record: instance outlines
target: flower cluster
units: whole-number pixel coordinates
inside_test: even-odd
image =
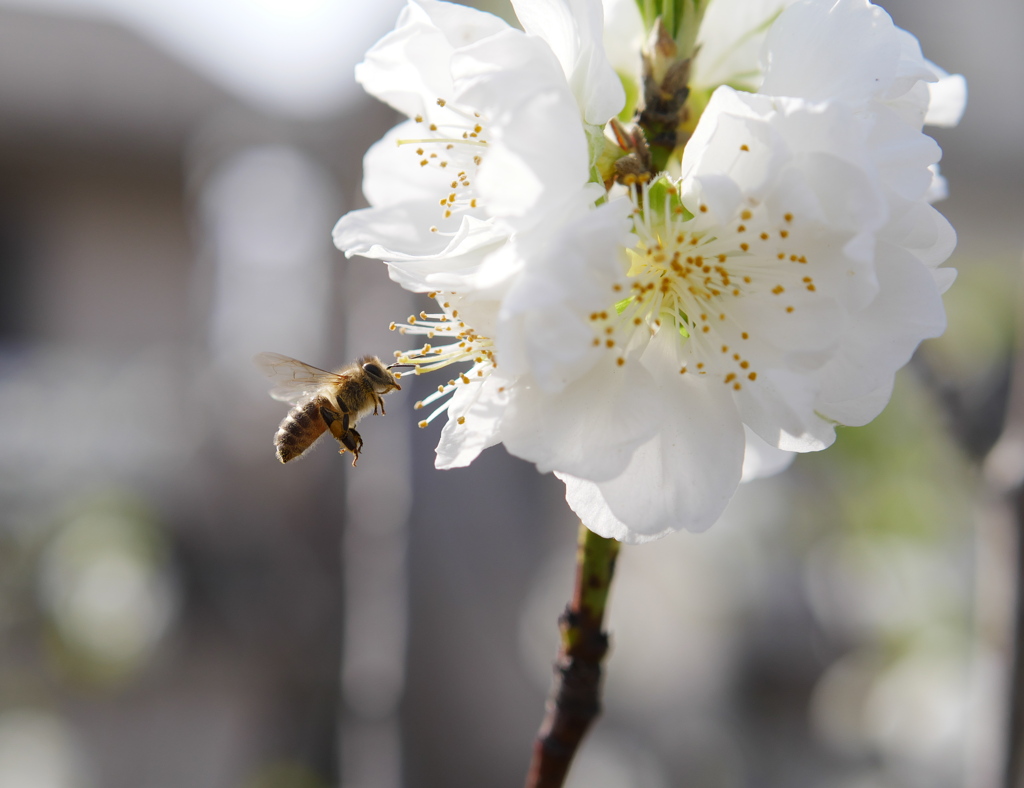
[[[955,233],[930,203],[942,195],[938,145],[921,131],[925,123],[955,124],[964,106],[965,85],[923,58],[916,40],[868,0],[687,0],[690,16],[672,24],[630,0],[513,0],[522,31],[474,9],[435,0],[409,0],[394,30],[371,49],[356,76],[368,91],[409,117],[366,153],[364,191],[372,207],[343,216],[333,235],[345,253],[386,260],[393,280],[436,301],[438,308],[395,327],[425,342],[400,358],[424,373],[459,364],[421,405],[448,417],[437,450],[437,467],[462,467],[495,443],[563,479],[569,504],[591,530],[625,541],[644,542],[678,529],[701,530],[716,521],[740,480],[778,471],[797,453],[822,449],[834,441],[836,425],[865,425],[888,403],[895,374],[923,339],[939,335],[946,325],[941,295],[955,274],[939,266],[953,250]]]

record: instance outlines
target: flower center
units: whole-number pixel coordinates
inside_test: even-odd
[[[438,386],[433,393],[415,404],[415,409],[420,409],[453,393],[459,385],[469,385],[474,378],[482,379],[496,367],[491,339],[479,334],[459,318],[459,310],[440,293],[428,293],[429,297],[436,299],[444,312],[433,314],[424,312],[409,317],[406,323],[391,323],[390,330],[397,330],[404,335],[411,334],[425,336],[429,339],[440,338],[448,340],[445,344],[437,346],[427,343],[415,350],[395,353],[396,363],[413,366],[416,375],[432,372],[457,363],[471,363],[471,367],[446,383]],[[419,422],[419,427],[425,427],[441,413],[447,411],[450,400],[446,400],[425,419]]]
[[[484,120],[479,113],[456,107],[441,97],[437,101],[438,110],[428,119],[419,114],[412,119],[423,129],[423,137],[397,140],[400,146],[414,145],[420,168],[431,168],[450,176],[450,182],[440,179],[443,186],[438,201],[444,221],[478,208],[478,200],[473,187],[473,179],[483,159],[482,154],[488,143],[484,136]],[[431,232],[442,232],[438,226],[432,226]]]
[[[765,315],[791,320],[806,297],[817,292],[806,255],[794,250],[794,214],[786,212],[780,222],[772,222],[765,207],[751,199],[731,224],[716,227],[702,220],[708,206],[700,204],[693,215],[676,200],[663,200],[661,209],[651,206],[649,187],[632,188],[635,246],[627,251],[629,263],[625,281],[614,285],[614,309],[589,315],[596,332],[593,343],[615,351],[622,366],[630,349],[662,330],[672,330],[678,337],[681,375],[689,372],[716,377],[735,391],[759,378],[754,362],[765,358],[764,346],[771,343],[771,326],[765,322]]]

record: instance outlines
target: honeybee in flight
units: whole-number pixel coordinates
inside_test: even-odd
[[[253,359],[269,376],[282,379],[270,392],[271,398],[290,403],[294,406],[281,422],[274,439],[278,459],[284,463],[303,455],[327,430],[342,445],[339,453],[352,452],[354,467],[360,455],[363,441],[355,426],[362,417],[371,413],[384,413],[383,395],[401,388],[395,375],[375,356],[363,356],[353,363],[334,372],[329,372],[277,353],[261,353]]]

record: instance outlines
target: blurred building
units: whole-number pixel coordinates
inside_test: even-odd
[[[0,411],[7,450],[0,464],[0,533],[4,591],[0,661],[0,784],[30,786],[321,785],[336,776],[342,605],[339,540],[345,488],[328,456],[314,457],[297,473],[282,477],[269,441],[284,407],[269,400],[249,360],[254,351],[273,347],[326,365],[344,360],[344,272],[330,243],[329,228],[358,188],[359,155],[390,117],[368,101],[354,115],[299,121],[259,109],[124,25],[92,15],[34,13],[27,8],[0,11]],[[39,758],[3,764],[4,732],[14,741],[38,728]]]

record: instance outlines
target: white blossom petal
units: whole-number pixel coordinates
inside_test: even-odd
[[[602,5],[594,0],[513,0],[513,5],[524,30],[545,40],[561,64],[568,83],[572,89],[583,117],[588,124],[602,125],[623,107],[625,94],[618,77],[605,56],[603,40],[604,27]]]
[[[933,268],[947,260],[954,250],[957,240],[956,232],[945,217],[927,202],[913,201],[894,202],[892,217],[880,234],[879,238],[909,251],[923,263]]]
[[[798,97],[813,101],[839,101],[857,106],[886,93],[897,79],[897,67],[900,61],[902,43],[888,13],[864,0],[837,0],[833,3],[815,2],[800,2],[791,6],[780,16],[767,35],[762,55],[765,73],[759,92],[768,95]]]
[[[637,447],[661,430],[665,415],[661,408],[671,405],[657,394],[657,385],[648,370],[635,361],[620,368],[612,355],[605,355],[598,364],[561,391],[553,394],[542,392],[537,386],[519,385],[509,404],[503,428],[503,440],[510,453],[535,463],[541,472],[557,470],[599,481],[610,479],[623,472]]]
[[[763,75],[759,59],[765,36],[772,25],[784,8],[792,4],[795,0],[712,0],[707,9],[698,36],[699,48],[694,58],[692,86],[702,89],[713,89],[721,85],[728,85],[738,89],[757,90],[761,84]]]
[[[433,216],[431,207],[420,201],[381,208],[360,209],[349,213],[338,222],[333,231],[334,242],[346,251],[347,256],[357,255],[390,261],[413,260],[448,260],[491,245],[503,240],[505,236],[492,225],[470,217],[463,217],[453,235],[431,232],[429,221]]]
[[[499,443],[501,439],[501,423],[508,399],[509,382],[497,375],[491,375],[480,382],[459,388],[452,397],[448,407],[449,419],[443,430],[437,447],[435,464],[438,469],[448,469],[468,466],[483,450]]]
[[[938,77],[938,81],[928,84],[929,100],[928,109],[924,119],[924,124],[945,127],[951,127],[957,125],[960,121],[966,108],[967,96],[967,86],[966,79],[960,74],[951,75],[929,61],[929,65]]]
[[[460,101],[475,108],[488,118],[489,148],[476,180],[490,215],[518,219],[512,225],[518,230],[528,229],[521,218],[543,219],[552,208],[581,193],[589,178],[589,159],[586,136],[575,102],[549,49],[539,40],[526,38],[512,29],[477,46],[464,48],[452,61],[460,86]],[[559,128],[559,134],[550,134],[550,128]]]
[[[626,77],[636,86],[640,86],[641,74],[641,59],[640,54],[646,35],[642,18],[635,0],[603,0],[604,25],[603,40],[605,52],[610,63],[620,78]]]
[[[507,29],[507,24],[497,17],[462,5],[431,0],[410,0],[399,16],[395,30],[385,36],[368,52],[364,61],[356,67],[356,79],[367,91],[407,116],[423,114],[438,97],[451,97],[454,91],[449,66],[449,58],[457,47],[481,40]]]
[[[902,122],[896,114],[882,110],[876,113],[867,141],[872,151],[872,158],[886,187],[904,199],[915,200],[923,198],[932,186],[934,175],[931,169],[941,158],[941,150],[934,140]]]
[[[800,452],[819,451],[831,445],[835,438],[833,425],[815,411],[819,384],[814,378],[783,369],[773,369],[758,377],[758,386],[746,386],[736,396],[743,423],[768,444],[788,452]]]
[[[946,318],[940,295],[931,271],[905,251],[888,245],[881,245],[879,251],[879,278],[882,285],[878,296],[869,307],[854,316],[854,325],[833,359],[821,371],[822,387],[817,409],[826,416],[839,421],[839,415],[832,405],[845,403],[844,419],[849,419],[849,403],[891,384],[895,372],[906,364],[919,343],[924,339],[939,336],[945,330]],[[858,427],[873,419],[881,409],[876,402],[866,402],[863,410],[856,413],[853,420],[840,422]]]
[[[555,474],[566,483],[567,502],[588,527],[601,535],[632,543],[646,542],[678,530],[703,531],[716,521],[730,499],[740,479],[745,442],[743,429],[730,398],[690,377],[672,374],[659,357],[671,352],[663,341],[653,343],[645,362],[655,375],[658,396],[662,401],[662,421],[655,436],[638,448],[624,471],[613,480],[596,483],[561,472]]]
[[[795,452],[783,451],[767,443],[754,433],[750,428],[745,426],[744,428],[746,443],[742,471],[741,483],[778,474],[790,466],[796,456]]]
[[[571,221],[553,239],[540,238],[516,251],[523,260],[522,274],[505,295],[499,319],[498,347],[504,369],[515,375],[530,372],[541,388],[550,392],[559,391],[590,368],[604,349],[594,346],[594,332],[588,314],[607,308],[614,283],[621,281],[629,226],[626,217],[632,205],[626,200],[614,200]]]

